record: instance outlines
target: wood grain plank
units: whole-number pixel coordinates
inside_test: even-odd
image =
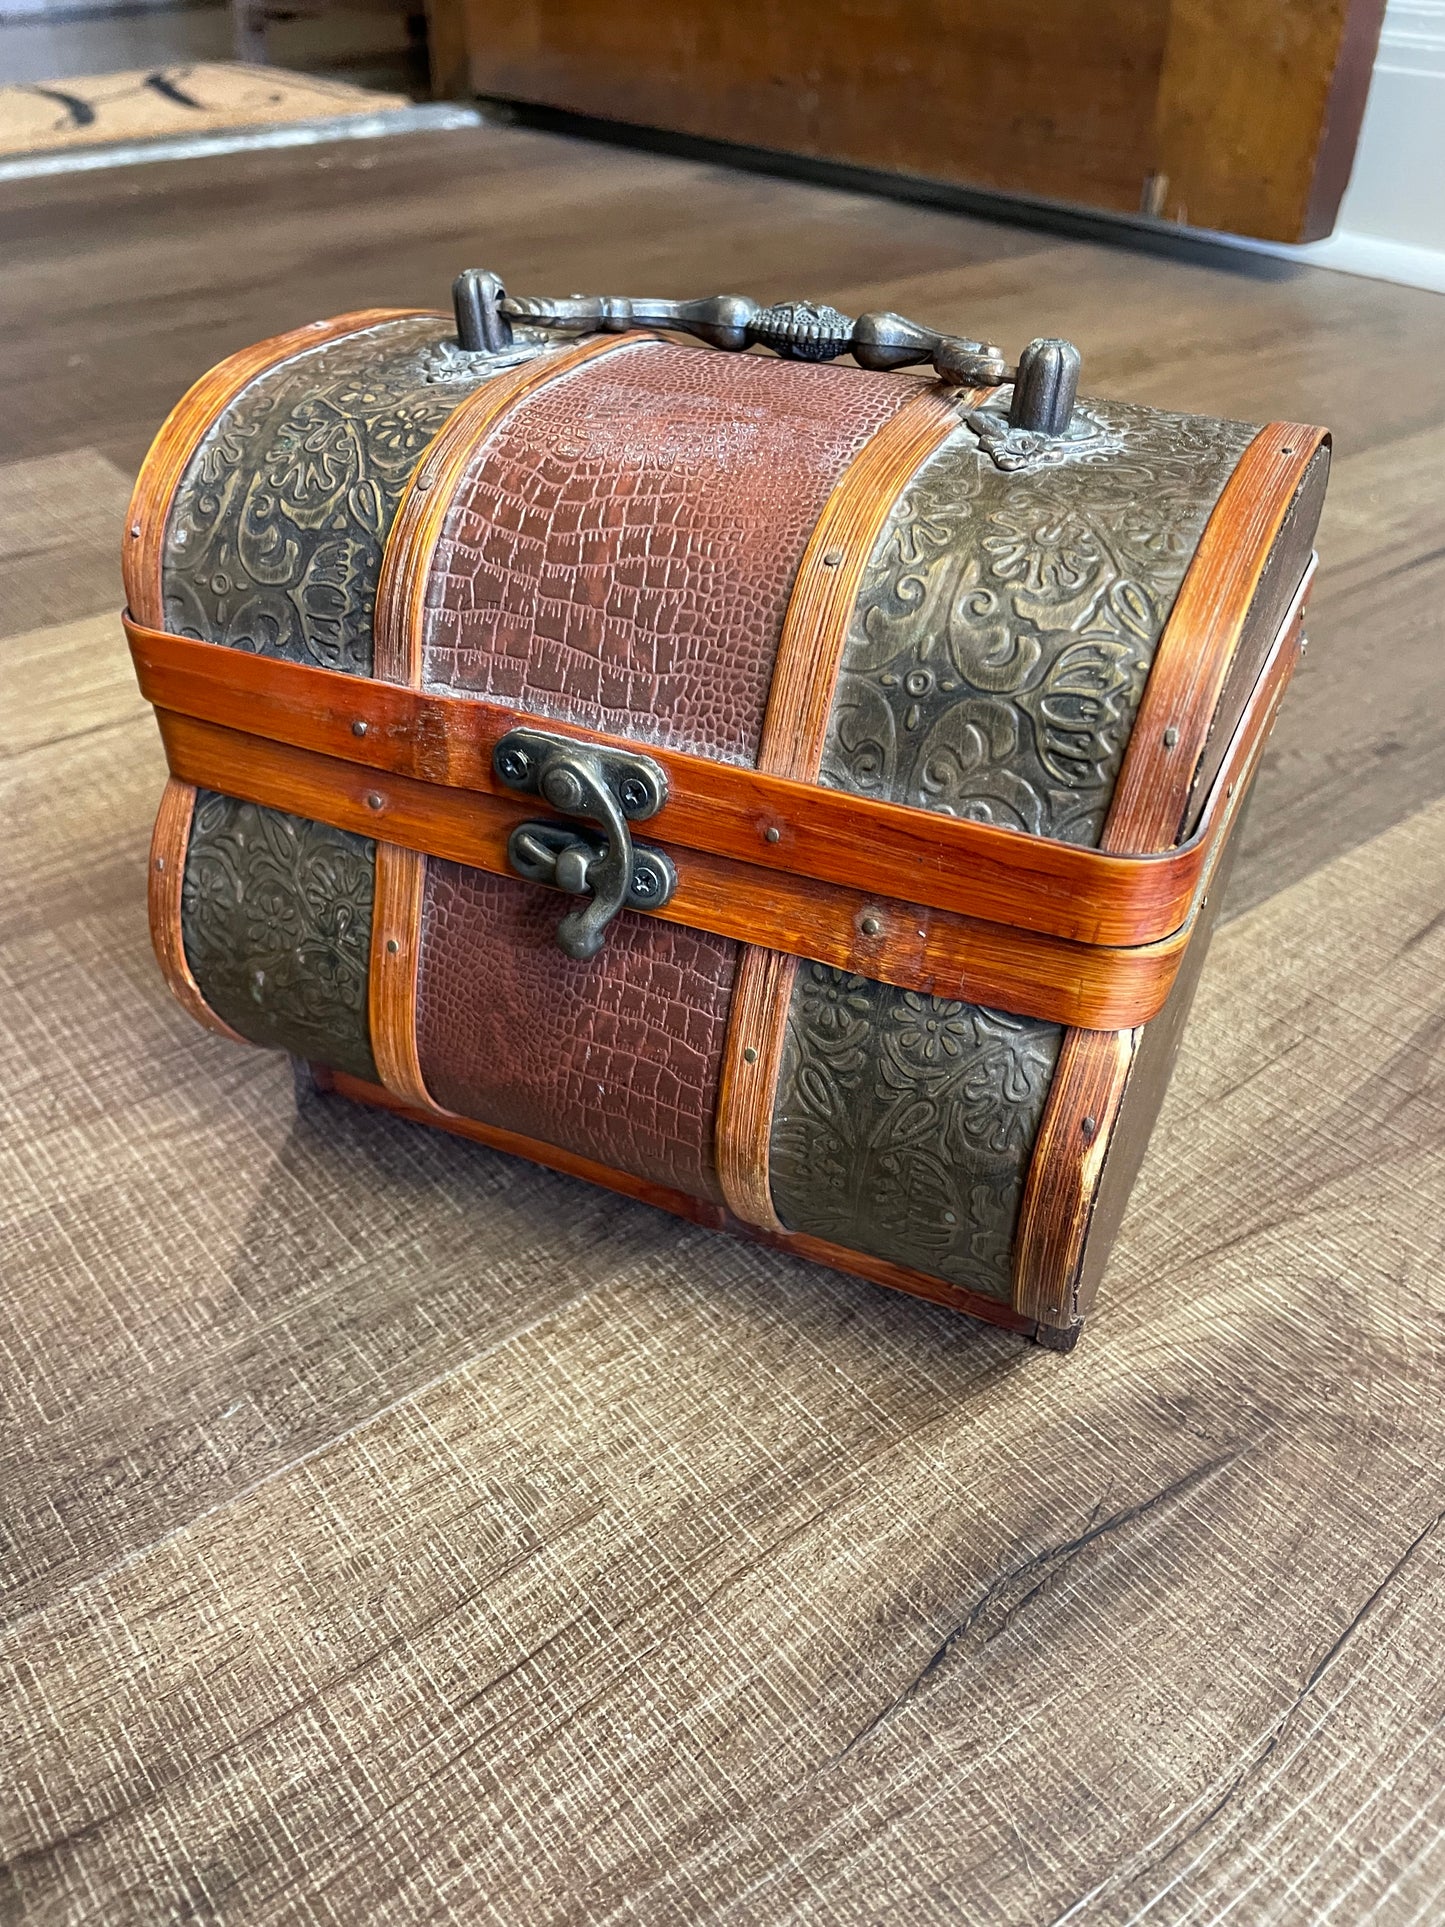
[[[127,474],[95,449],[82,447],[0,464],[0,637],[8,637],[114,610],[120,600],[120,533],[129,493]],[[17,659],[7,647],[3,656],[9,676]]]
[[[0,658],[7,686],[26,691],[24,703],[9,703],[0,709],[0,758],[49,743],[82,736],[92,730],[147,717],[149,708],[139,692],[117,609],[110,607],[103,613],[2,638]],[[65,566],[58,557],[49,565],[52,576]]]
[[[1440,1411],[1426,1329],[1442,1312],[1435,1249],[1445,1136],[1444,1002],[1445,808],[1435,807],[1231,926],[1206,977],[1200,1018],[1089,1351],[1070,1362],[1028,1353],[822,1273],[687,1231],[394,1403],[15,1623],[0,1650],[14,1669],[5,1708],[17,1774],[5,1837],[15,1904],[35,1917],[112,1918],[131,1894],[251,1921],[351,1917],[668,1919],[1005,1920],[1205,1918],[1249,1882],[1257,1919],[1288,1918],[1373,1899],[1378,1920],[1404,1920],[1442,1890],[1445,1858],[1429,1817],[1442,1701]],[[412,1141],[383,1127],[380,1169]]]

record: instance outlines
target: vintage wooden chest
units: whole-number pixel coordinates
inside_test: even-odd
[[[514,300],[487,274],[458,280],[454,314],[374,310],[314,324],[232,356],[195,384],[163,426],[139,477],[124,547],[129,636],[142,689],[155,706],[171,770],[150,856],[151,930],[172,991],[202,1023],[309,1063],[320,1084],[1068,1348],[1079,1333],[1159,1102],[1220,895],[1228,843],[1295,660],[1329,455],[1322,429],[1249,426],[1076,398],[1078,355],[1066,342],[1035,342],[1010,370],[999,351],[879,314],[852,319],[808,304]]]

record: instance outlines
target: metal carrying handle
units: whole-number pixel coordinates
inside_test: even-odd
[[[603,296],[536,298],[509,296],[496,274],[468,269],[453,284],[458,343],[464,351],[498,353],[513,345],[513,323],[577,333],[664,329],[688,334],[722,351],[737,352],[759,345],[787,359],[828,362],[848,353],[864,369],[886,371],[929,362],[942,382],[961,387],[992,387],[1014,382],[1009,425],[1047,436],[1064,435],[1073,413],[1082,361],[1074,344],[1054,337],[1036,340],[1024,350],[1015,369],[996,345],[940,333],[890,312],[870,312],[853,319],[826,305],[794,301],[765,307],[747,297],[724,295],[684,301]]]

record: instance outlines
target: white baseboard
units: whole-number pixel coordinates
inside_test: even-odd
[[[1285,258],[1309,265],[1445,294],[1445,251],[1393,240],[1376,235],[1341,229],[1323,241],[1295,246],[1219,234],[1209,238],[1246,250]]]

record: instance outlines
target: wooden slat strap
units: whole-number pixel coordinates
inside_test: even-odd
[[[1080,944],[785,875],[731,859],[669,846],[663,838],[646,838],[671,856],[680,874],[676,895],[655,915],[666,921],[783,951],[922,992],[999,1005],[1065,1022],[1116,1028],[1145,1019],[1161,1006],[1188,936],[1188,927],[1156,944],[1125,949]],[[539,814],[534,799],[498,798],[395,776],[382,777],[351,763],[160,709],[158,718],[172,773],[178,778],[498,875],[511,876],[506,840],[514,826]]]
[[[224,359],[195,382],[165,418],[141,467],[129,506],[121,560],[128,609],[139,621],[157,626],[164,621],[164,543],[175,493],[200,444],[219,415],[257,378],[301,353],[386,322],[426,311],[375,309],[316,322],[250,346]],[[186,959],[182,931],[182,884],[196,797],[196,787],[172,780],[167,786],[155,824],[149,862],[149,917],[153,947],[171,993],[194,1018],[219,1033],[242,1041],[207,1004]]]
[[[647,337],[633,336],[624,341],[608,336],[540,356],[492,378],[461,403],[423,453],[398,507],[387,541],[375,603],[373,665],[377,677],[412,690],[419,689],[422,671],[422,628],[434,554],[459,485],[487,439],[520,401],[598,355],[622,350]],[[373,1056],[384,1086],[399,1098],[434,1111],[439,1110],[425,1085],[417,1041],[417,999],[427,854],[412,845],[377,840],[369,978],[369,1011]]]
[[[864,571],[901,490],[958,427],[957,397],[926,387],[880,427],[843,473],[819,516],[801,560],[782,628],[756,765],[762,772],[813,784],[819,773],[842,655]],[[719,1184],[737,1218],[772,1233],[784,1230],[772,1203],[770,1165],[772,1121],[798,960],[795,953],[753,945],[743,951],[738,969],[722,1067],[716,1117],[716,1153]]]
[[[663,918],[928,993],[961,998],[1088,1028],[1120,1029],[1145,1021],[1162,1005],[1189,934],[1189,923],[1154,944],[1123,947],[1088,944],[830,884],[649,837],[670,852],[679,870],[679,892],[660,914]],[[303,814],[407,849],[510,875],[505,844],[513,826],[537,813],[538,801],[381,771],[354,758],[331,755],[201,720],[158,703],[157,712],[173,775],[238,797]],[[1249,778],[1267,717],[1280,698],[1295,656],[1282,645],[1273,651],[1223,764],[1217,804],[1206,826],[1217,840]],[[255,660],[204,645],[166,641],[245,665]],[[131,625],[139,665],[146,657],[147,639]],[[142,666],[142,687],[157,702],[157,686]],[[339,677],[341,684],[374,691],[382,686]]]
[[[174,998],[191,1017],[204,1026],[236,1042],[244,1041],[206,1002],[186,957],[182,934],[182,895],[185,861],[196,800],[196,787],[173,778],[166,783],[153,831],[148,866],[148,914],[153,947],[163,975]]]
[[[1169,849],[1188,806],[1193,779],[1250,605],[1297,490],[1326,437],[1319,428],[1277,423],[1266,427],[1249,445],[1215,505],[1160,640],[1100,843],[1104,851]],[[1044,1325],[1069,1327],[1076,1319],[1075,1289],[1102,1165],[1137,1052],[1138,1032],[1114,1039],[1082,1027],[1064,1037],[1030,1166],[1014,1245],[1014,1295],[1016,1308]],[[1271,702],[1250,704],[1209,802],[1210,864],[1197,884],[1202,896],[1263,750],[1283,689],[1302,645],[1308,573],[1287,613],[1259,685],[1275,684]],[[1247,723],[1253,740],[1240,743]]]
[[[1084,943],[1126,946],[1151,943],[1175,933],[1192,915],[1212,831],[1215,803],[1207,803],[1198,832],[1178,850],[1142,858],[1071,845],[970,819],[929,812],[576,728],[486,699],[445,696],[239,652],[158,631],[127,618],[126,626],[141,691],[156,707],[321,753],[376,772],[496,797],[512,795],[491,773],[492,749],[508,730],[528,725],[649,755],[669,777],[670,800],[648,826],[674,847],[740,859],[767,871],[838,884]]]

